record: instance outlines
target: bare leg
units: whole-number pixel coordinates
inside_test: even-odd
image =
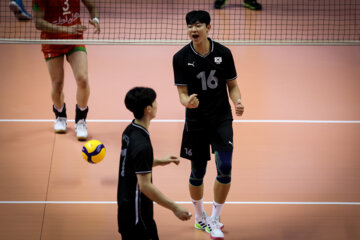
[[[194,186],[190,184],[189,185],[189,189],[190,195],[193,200],[199,200],[203,198],[203,190],[204,186],[203,184],[200,186]]]
[[[214,186],[214,201],[220,204],[226,203],[225,202],[230,189],[231,184],[223,184],[217,181],[215,181]]]
[[[47,61],[47,65],[51,80],[52,87],[51,92],[51,96],[54,106],[58,109],[62,108],[64,104],[64,95],[63,91],[64,83],[64,58],[62,55],[61,57],[57,57],[49,60]]]
[[[86,108],[88,103],[88,101],[90,94],[90,89],[88,79],[88,66],[87,55],[85,52],[81,51],[77,51],[73,53],[68,57],[68,60],[72,68],[74,76],[76,81],[77,87],[76,100],[77,98],[77,105],[81,108]]]

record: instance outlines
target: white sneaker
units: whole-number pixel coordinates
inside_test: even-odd
[[[78,121],[76,125],[75,123],[75,127],[76,135],[78,140],[86,140],[88,138],[88,134],[87,127],[86,123],[84,119],[82,119]]]
[[[223,229],[224,228],[224,224],[220,222],[220,219],[218,218],[215,219],[216,223],[216,224],[219,229]]]
[[[25,9],[23,5],[22,1],[18,0],[14,0],[9,2],[9,7],[10,9],[14,14],[17,19],[21,21],[22,20],[23,20],[27,21],[32,19],[32,17]]]
[[[54,124],[54,129],[55,133],[65,133],[66,131],[67,123],[67,119],[63,117],[57,117]]]
[[[210,231],[208,225],[209,220],[210,222],[210,217],[207,216],[206,213],[207,212],[203,212],[203,216],[195,218],[195,222],[194,227],[197,229],[205,231],[208,233],[210,233]],[[219,218],[216,218],[215,221],[216,224],[219,229],[223,229],[224,228],[224,224],[219,221]]]
[[[210,237],[211,239],[220,240],[224,240],[224,235],[219,226],[218,222],[219,222],[218,218],[212,219],[213,218],[209,218],[208,221],[208,228],[210,232]]]
[[[195,222],[194,227],[197,229],[205,231],[207,231],[208,233],[207,224],[208,226],[207,221],[207,216],[205,212],[203,212],[203,216],[199,217],[195,217]]]

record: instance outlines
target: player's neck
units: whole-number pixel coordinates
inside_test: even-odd
[[[196,52],[202,55],[207,55],[210,51],[210,42],[208,38],[207,39],[197,44],[196,45],[193,41],[193,46]]]
[[[143,127],[147,130],[148,130],[150,124],[150,120],[149,120],[145,117],[141,118],[143,119],[136,119],[135,118],[134,123]]]

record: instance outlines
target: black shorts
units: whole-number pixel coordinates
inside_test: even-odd
[[[194,127],[190,124],[186,122],[185,123],[183,134],[180,156],[187,159],[192,160],[210,160],[210,145],[213,153],[216,151],[233,151],[233,135],[232,120],[230,119],[221,122],[216,125],[207,125],[200,127]]]
[[[154,219],[151,223],[144,226],[144,224],[140,222],[134,226],[132,227],[128,227],[119,231],[122,237],[122,240],[159,240],[157,229],[157,227],[155,222]]]

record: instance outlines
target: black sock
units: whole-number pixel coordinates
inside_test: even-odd
[[[56,109],[54,105],[53,106],[53,111],[55,114],[56,118],[60,117],[67,118],[66,110],[66,106],[64,102],[64,105],[62,111],[60,112]]]
[[[87,114],[89,109],[87,106],[86,109],[83,111],[81,110],[77,104],[76,105],[76,110],[75,123],[76,123],[80,120],[82,120],[80,119],[86,120]]]

